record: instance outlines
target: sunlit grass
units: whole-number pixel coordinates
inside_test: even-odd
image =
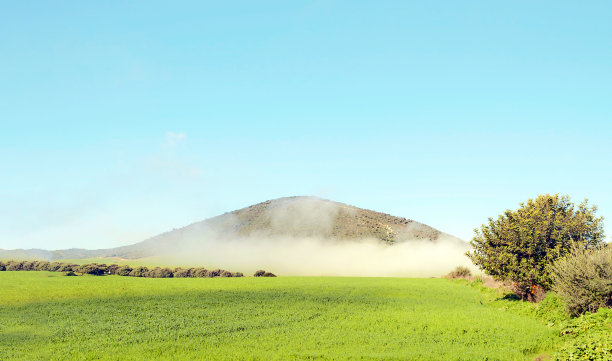
[[[179,360],[236,359],[245,360],[330,359],[443,360],[531,360],[534,353],[554,348],[556,340],[555,331],[533,318],[505,311],[476,289],[443,279],[361,278],[304,277],[191,279],[151,279],[111,276],[64,277],[57,273],[37,272],[0,272],[2,295],[0,302],[0,359],[21,360],[53,359],[62,360],[133,360],[158,359]]]

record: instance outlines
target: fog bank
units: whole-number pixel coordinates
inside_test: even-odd
[[[250,237],[232,240],[224,239],[193,240],[188,247],[181,247],[184,251],[169,254],[173,262],[179,264],[204,266],[210,268],[222,268],[251,274],[259,268],[281,275],[314,276],[322,275],[329,276],[372,276],[437,277],[447,273],[459,265],[472,267],[465,254],[468,249],[467,245],[441,239],[436,242],[424,241],[405,242],[400,244],[388,245],[376,240],[344,241],[310,238],[268,238],[262,239]]]

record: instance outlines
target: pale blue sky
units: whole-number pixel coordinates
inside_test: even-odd
[[[612,217],[612,22],[610,1],[486,1],[390,2],[335,1],[155,2],[23,2],[1,3],[0,9],[0,248],[99,248],[123,245],[230,210],[280,196],[313,195],[414,219],[469,240],[474,228],[499,213],[541,193],[568,193],[576,202],[588,197],[603,216]]]

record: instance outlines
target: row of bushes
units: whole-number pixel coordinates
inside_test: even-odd
[[[180,268],[158,267],[150,268],[142,266],[132,267],[125,265],[121,266],[116,264],[109,265],[93,263],[81,265],[57,262],[37,261],[12,261],[4,262],[0,261],[0,271],[39,271],[64,272],[69,275],[84,274],[95,275],[99,276],[106,275],[113,275],[137,277],[160,278],[181,278],[244,277],[243,273],[239,272],[231,272],[221,269],[209,270],[202,268]],[[262,275],[258,272],[274,276],[264,271],[258,271],[255,276],[258,277]]]

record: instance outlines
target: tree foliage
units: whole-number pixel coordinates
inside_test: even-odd
[[[596,217],[597,206],[589,207],[587,200],[577,205],[572,203],[569,196],[564,196],[545,194],[521,204],[518,210],[507,210],[495,220],[490,217],[488,223],[475,230],[475,236],[470,243],[474,250],[467,253],[468,257],[486,273],[500,280],[513,282],[516,292],[524,299],[533,300],[534,294],[541,289],[548,290],[552,287],[551,270],[554,261],[568,253],[573,247],[588,249],[602,245],[604,237],[602,217]]]

